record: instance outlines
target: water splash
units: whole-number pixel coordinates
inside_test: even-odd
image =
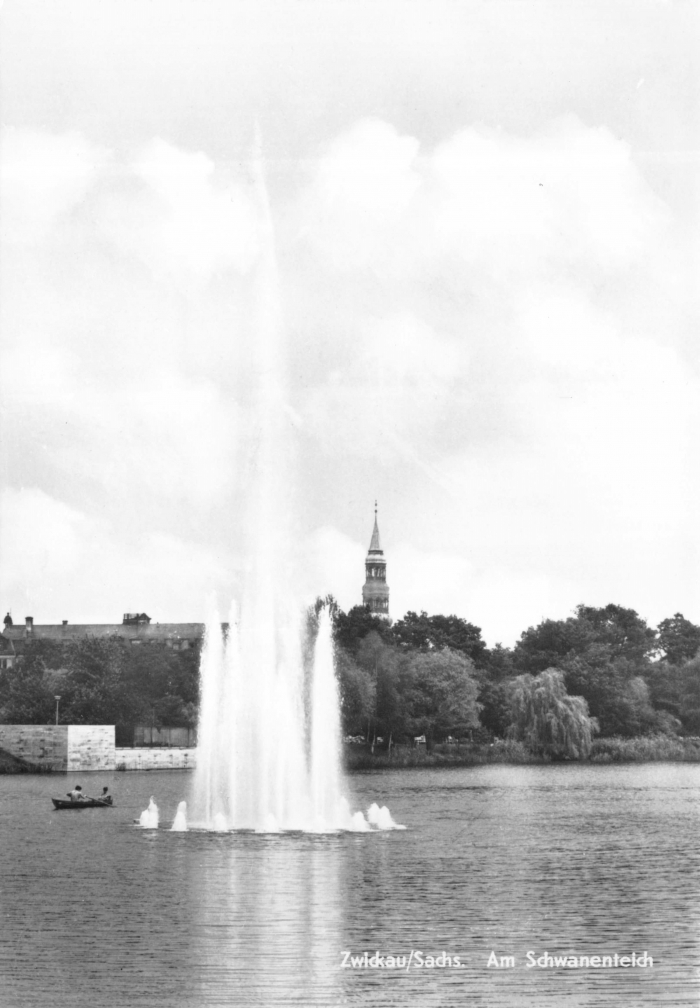
[[[379,807],[376,803],[372,803],[367,811],[367,819],[370,825],[380,830],[403,830],[407,828],[403,825],[397,824],[392,818],[388,807],[384,806]]]
[[[186,806],[186,801],[181,801],[178,805],[176,815],[170,831],[183,832],[187,831]]]
[[[157,829],[159,824],[159,810],[152,795],[150,798],[148,807],[140,814],[139,825],[144,828]]]

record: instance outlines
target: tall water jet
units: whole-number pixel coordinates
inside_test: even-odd
[[[314,651],[311,697],[310,782],[314,822],[318,828],[323,829],[329,824],[340,825],[344,810],[340,811],[338,806],[341,798],[341,778],[340,751],[341,741],[338,691],[334,665],[331,619],[328,609],[324,607],[319,614],[319,624]]]
[[[335,678],[330,616],[324,610],[319,617],[311,679],[302,654],[302,608],[294,588],[291,519],[294,495],[289,463],[293,447],[289,431],[291,411],[286,396],[284,343],[272,225],[258,146],[253,168],[259,213],[261,249],[254,277],[254,327],[251,343],[254,348],[254,401],[246,484],[244,579],[240,609],[232,609],[224,634],[216,606],[210,605],[202,658],[197,763],[190,825],[215,830],[252,829],[261,832],[296,830],[370,829],[361,812],[352,817],[342,786],[338,692]]]

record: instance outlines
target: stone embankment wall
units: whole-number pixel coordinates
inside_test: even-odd
[[[156,748],[119,748],[115,750],[115,770],[151,770],[174,769],[193,769],[195,765],[196,748],[171,748],[160,747]]]
[[[67,770],[68,726],[16,725],[0,725],[0,747],[19,759],[29,764],[57,770]]]
[[[94,771],[115,770],[115,752],[114,725],[0,725],[0,747],[28,764],[57,771]]]
[[[115,727],[103,725],[98,726],[78,725],[68,725],[67,754],[67,771],[80,771],[87,770],[94,771],[115,770]]]
[[[54,771],[73,772],[126,770],[191,769],[195,766],[196,748],[170,748],[162,746],[154,748],[115,748],[115,729],[113,725],[0,725],[0,748],[30,766]]]

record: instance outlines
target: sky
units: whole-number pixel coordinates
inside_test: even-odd
[[[286,0],[241,2],[6,0],[2,12],[2,181],[0,606],[18,621],[119,622],[124,611],[146,611],[158,622],[202,620],[212,590],[224,608],[242,590],[242,526],[255,421],[250,388],[256,338],[255,280],[265,245],[250,160],[258,131],[275,238],[286,361],[297,583],[304,600],[332,592],[346,610],[359,602],[376,498],[394,619],[411,610],[456,614],[481,627],[486,642],[512,645],[529,625],[569,616],[577,604],[629,606],[653,624],[677,612],[700,624],[698,282],[699,5],[681,0]]]

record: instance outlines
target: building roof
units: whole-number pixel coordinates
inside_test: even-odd
[[[377,514],[377,504],[375,500],[375,515],[373,531],[368,553],[371,554],[382,554],[383,552],[380,543]]]
[[[1,636],[10,641],[45,640],[75,640],[87,637],[100,638],[115,636],[130,640],[161,641],[190,639],[198,639],[203,636],[205,627],[204,623],[124,624],[66,624],[35,625],[29,627],[21,623],[5,627]]]

